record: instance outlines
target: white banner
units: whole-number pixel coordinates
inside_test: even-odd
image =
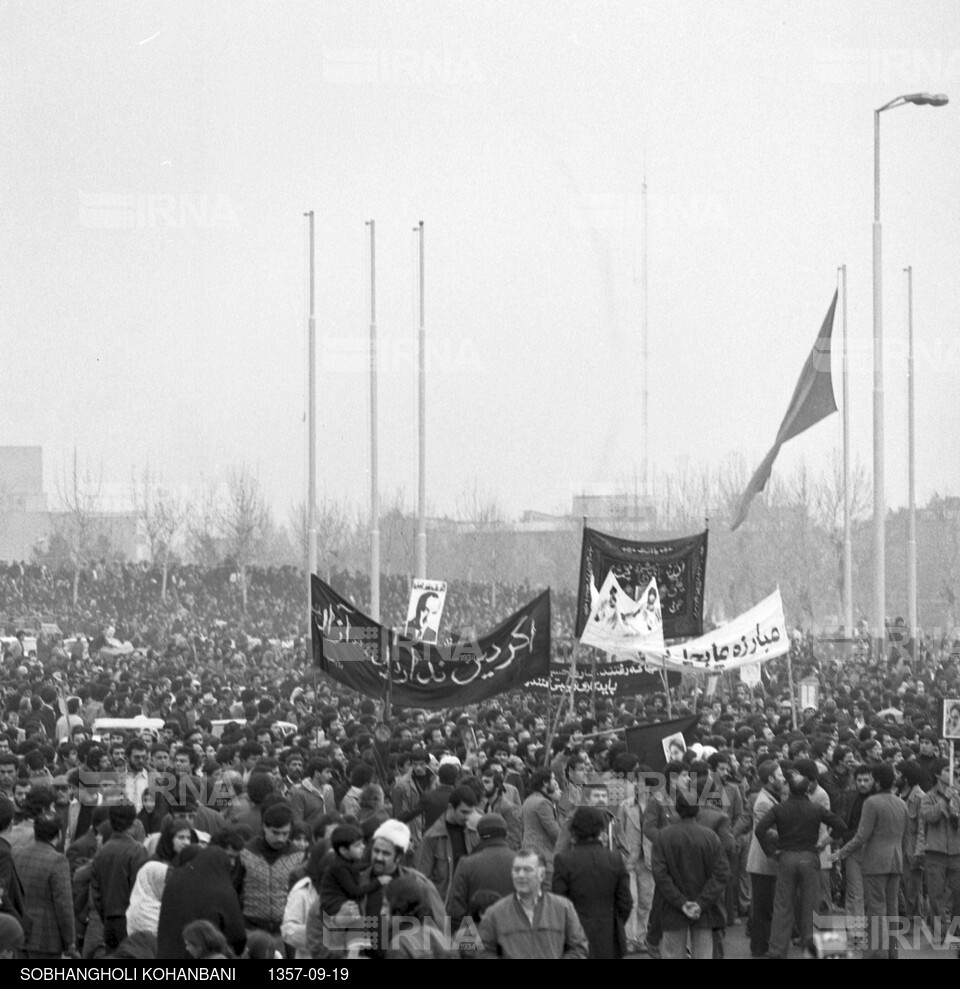
[[[411,638],[428,643],[437,643],[447,589],[446,582],[421,579],[413,580],[408,606],[405,634]]]
[[[785,654],[789,651],[790,643],[786,628],[781,597],[778,587],[775,592],[746,612],[703,636],[669,648],[657,656],[664,656],[666,668],[685,670],[702,673],[714,673],[741,668],[749,664],[762,662]]]
[[[639,599],[635,600],[621,587],[611,569],[598,593],[594,595],[592,609],[580,639],[583,645],[593,646],[618,657],[639,659],[641,653],[662,652],[664,645],[661,607],[656,580],[651,580]]]

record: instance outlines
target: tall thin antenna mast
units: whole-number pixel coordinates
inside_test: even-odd
[[[642,317],[641,321],[642,343],[642,420],[641,424],[642,436],[642,488],[644,499],[649,498],[649,426],[648,403],[649,366],[648,325],[648,261],[647,238],[647,197],[646,164],[644,159],[644,166],[641,195],[642,215],[641,244],[641,265]]]
[[[371,554],[370,577],[371,584],[370,607],[370,615],[375,621],[380,621],[380,541],[379,518],[378,451],[377,361],[376,288],[375,265],[375,221],[371,219],[366,225],[370,227],[370,402],[371,424],[371,467],[370,471],[371,489]]]
[[[312,619],[311,600],[311,577],[317,570],[318,560],[317,556],[316,491],[316,331],[315,308],[315,216],[312,210],[303,214],[309,219],[309,306],[308,329],[308,467],[307,522],[308,547],[306,584],[307,592],[308,638]]]

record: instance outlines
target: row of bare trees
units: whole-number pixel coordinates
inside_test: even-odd
[[[168,569],[174,549],[181,536],[185,536],[185,555],[202,565],[212,567],[230,558],[236,567],[243,608],[247,608],[248,568],[270,556],[269,543],[275,532],[273,518],[257,475],[244,465],[231,469],[223,487],[203,486],[199,495],[190,501],[163,485],[146,470],[134,488],[135,510],[143,525],[149,544],[151,559],[163,567],[161,596],[165,601]]]
[[[733,534],[728,526],[749,476],[746,463],[735,457],[716,468],[695,467],[685,463],[654,478],[648,498],[650,510],[641,522],[628,510],[632,499],[623,496],[624,515],[592,522],[608,531],[638,538],[662,538],[701,530],[708,518],[710,527],[706,598],[708,616],[720,620],[746,609],[779,585],[792,620],[813,624],[842,614],[844,480],[839,457],[816,477],[802,464],[791,473],[775,472],[763,496],[755,500],[747,522]],[[307,506],[302,502],[290,509],[285,524],[277,524],[256,473],[241,464],[219,486],[205,485],[190,498],[167,486],[147,468],[133,481],[133,500],[151,560],[163,569],[161,595],[166,598],[168,567],[173,560],[188,560],[211,568],[229,561],[236,569],[242,601],[246,608],[248,567],[255,564],[307,565]],[[496,602],[496,583],[546,585],[574,591],[579,554],[580,520],[565,517],[549,531],[529,531],[509,520],[495,493],[476,480],[460,492],[453,517],[432,518],[428,527],[428,556],[431,576],[489,584]],[[960,580],[960,521],[945,512],[927,508],[919,532],[921,611],[939,607],[944,621],[953,610],[955,589]],[[74,568],[74,594],[84,561],[102,555],[97,525],[99,479],[88,470],[82,471],[76,455],[60,486],[61,513],[58,534],[63,556]],[[369,564],[368,519],[363,513],[327,499],[316,506],[320,573],[328,577],[333,570],[367,571]],[[382,570],[387,574],[413,573],[417,519],[402,490],[382,502],[380,516]],[[869,535],[869,478],[858,464],[849,478],[853,528],[853,598],[856,612],[863,611],[871,593],[872,545]],[[899,523],[888,524],[890,600],[893,613],[900,611]]]
[[[130,491],[134,515],[146,542],[150,560],[162,568],[161,598],[166,601],[169,566],[173,560],[187,558],[205,566],[216,566],[228,559],[235,563],[244,610],[247,603],[247,570],[256,562],[288,562],[284,544],[287,535],[277,532],[263,489],[256,474],[244,465],[233,468],[222,486],[204,485],[199,495],[189,500],[146,467],[132,482]],[[75,450],[70,467],[64,470],[56,486],[60,508],[46,557],[52,562],[69,563],[73,571],[73,602],[76,606],[81,569],[91,560],[115,555],[115,548],[110,545],[107,522],[111,516],[102,502],[102,469],[98,474],[81,466]]]

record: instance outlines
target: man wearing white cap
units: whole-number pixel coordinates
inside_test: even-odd
[[[424,901],[429,905],[431,918],[439,930],[443,929],[445,914],[443,901],[433,884],[420,871],[400,864],[410,847],[411,835],[408,825],[392,818],[379,826],[373,835],[371,846],[371,867],[360,876],[361,885],[372,877],[412,878],[422,890]],[[307,945],[312,958],[330,957],[329,947],[323,942],[323,929],[319,909],[316,905],[311,911],[307,924]],[[383,938],[371,936],[369,925],[360,923],[358,927],[358,937],[376,955],[389,948],[389,931],[383,931]],[[365,897],[361,904],[361,915],[366,918],[380,918],[385,885]],[[343,932],[338,932],[342,941]]]
[[[409,848],[411,838],[409,826],[391,818],[379,826],[374,833],[371,848],[371,876],[376,877],[386,875],[396,878],[407,877],[415,879],[423,889],[434,920],[442,924],[445,914],[443,901],[433,883],[421,872],[411,867],[401,865],[402,858]],[[364,903],[364,912],[366,916],[379,915],[382,903],[383,887],[369,895]]]

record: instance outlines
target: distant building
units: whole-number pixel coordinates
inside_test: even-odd
[[[43,465],[42,448],[38,446],[0,446],[0,561],[28,561],[39,551],[47,551],[51,538],[64,524],[68,516],[63,513],[50,510],[43,486]],[[92,557],[107,555],[133,561],[146,559],[148,555],[136,513],[132,511],[99,511],[92,514]]]
[[[604,523],[616,522],[640,529],[651,529],[657,526],[657,511],[653,499],[635,492],[631,493],[620,490],[585,492],[573,496],[571,513],[573,517],[587,520],[587,526],[603,528]]]
[[[0,451],[0,513],[41,513],[47,510],[46,496],[43,491],[42,468],[42,447],[21,447],[1,446]]]

